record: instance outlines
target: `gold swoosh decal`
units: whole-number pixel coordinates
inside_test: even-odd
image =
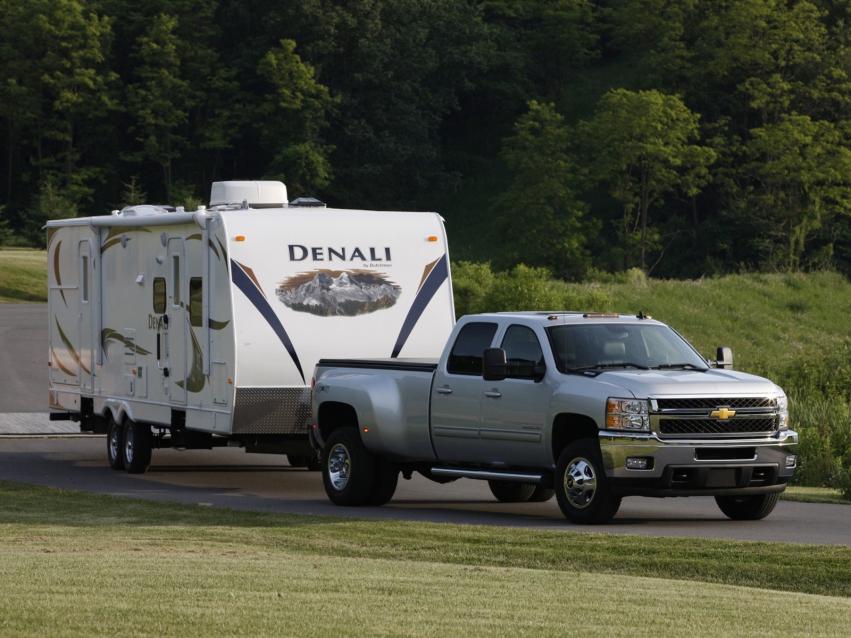
[[[54,254],[53,264],[56,281],[58,286],[62,286],[59,265],[59,258],[62,241],[60,240],[57,244]],[[68,306],[67,301],[65,297],[64,290],[60,290],[61,296],[66,307]]]
[[[76,352],[72,344],[65,334],[60,325],[57,318],[54,316],[60,337],[73,359],[86,373],[91,374],[91,373],[82,362],[79,356]]]
[[[75,377],[77,376],[76,374],[64,366],[63,366],[56,353],[51,345],[51,352],[53,356],[53,359],[61,370],[68,375]]]

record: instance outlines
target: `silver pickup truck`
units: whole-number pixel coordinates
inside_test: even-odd
[[[557,312],[475,314],[459,320],[440,360],[320,360],[314,373],[312,444],[321,451],[323,482],[330,500],[339,505],[383,505],[393,497],[400,472],[407,479],[416,471],[441,484],[463,477],[487,480],[495,497],[502,502],[545,501],[554,495],[565,517],[574,523],[603,524],[615,516],[623,496],[677,497],[711,495],[725,516],[739,520],[758,520],[770,514],[796,467],[798,434],[789,429],[788,400],[781,388],[766,379],[733,370],[730,348],[718,348],[715,362],[706,360],[671,327],[643,315]]]

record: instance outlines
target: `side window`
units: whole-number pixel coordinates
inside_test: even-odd
[[[203,308],[202,297],[202,278],[198,277],[192,277],[189,282],[189,305],[190,325],[194,327],[202,327]]]
[[[172,281],[173,295],[173,306],[177,307],[181,305],[181,299],[180,297],[181,291],[180,259],[178,255],[173,255]]]
[[[460,331],[449,357],[447,371],[451,374],[474,375],[482,376],[483,356],[484,350],[490,347],[497,329],[498,325],[494,323],[469,323]]]
[[[165,314],[166,310],[166,280],[162,277],[156,277],[153,281],[153,310],[155,314]]]
[[[89,260],[88,256],[84,255],[82,257],[82,302],[86,304],[89,300]]]
[[[510,369],[508,376],[527,378],[533,375],[533,366],[542,360],[543,355],[539,340],[532,329],[519,325],[513,325],[508,328],[503,339],[501,347],[506,351],[506,361],[520,363],[519,367]]]

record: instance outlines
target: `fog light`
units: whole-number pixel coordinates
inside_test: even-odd
[[[787,455],[786,458],[786,462],[785,464],[787,468],[794,468],[796,465],[796,455]]]
[[[643,457],[628,457],[626,460],[626,468],[633,470],[646,470],[651,468],[650,459]]]

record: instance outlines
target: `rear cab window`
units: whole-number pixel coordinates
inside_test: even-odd
[[[476,376],[482,376],[483,355],[484,350],[490,347],[498,327],[498,323],[482,322],[473,322],[464,326],[459,333],[448,359],[447,370],[449,374]]]

